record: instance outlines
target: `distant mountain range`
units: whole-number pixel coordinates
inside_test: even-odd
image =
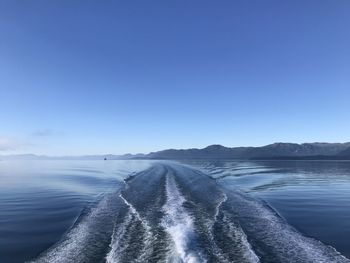
[[[136,159],[145,158],[146,154],[133,154],[115,155],[111,154],[99,155],[93,155],[71,156],[49,156],[45,155],[25,154],[15,154],[13,155],[0,155],[0,160],[99,160],[103,159],[112,160],[133,159]]]
[[[211,145],[202,149],[191,148],[193,149],[170,149],[144,154],[135,154],[115,155],[111,154],[101,155],[69,156],[61,156],[55,157],[49,156],[28,154],[16,155],[6,155],[0,156],[0,159],[42,160],[97,160],[106,159],[110,160],[123,159],[177,159],[253,159],[257,160],[262,159],[285,159],[308,160],[312,159],[327,160],[350,160],[350,142],[346,143],[305,143],[301,144],[291,143],[276,143],[260,147],[227,147],[220,145]]]
[[[219,145],[212,145],[202,149],[198,149],[176,150],[172,149],[151,153],[145,156],[152,159],[281,159],[292,159],[294,158],[299,159],[317,157],[321,159],[327,159],[327,157],[332,159],[343,158],[345,159],[350,158],[350,143],[306,143],[302,144],[290,143],[276,143],[260,147],[236,147],[230,148]]]

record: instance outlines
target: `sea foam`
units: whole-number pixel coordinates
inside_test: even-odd
[[[168,261],[175,261],[177,256],[181,262],[189,263],[206,262],[206,260],[196,251],[191,249],[191,247],[195,241],[195,233],[193,220],[191,216],[187,213],[183,206],[186,200],[180,192],[172,175],[168,174],[166,178],[166,194],[167,200],[164,206],[163,205],[164,217],[162,223],[166,231],[170,236],[174,244],[173,255],[169,257]]]

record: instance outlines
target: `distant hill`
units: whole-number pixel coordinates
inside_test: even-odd
[[[346,149],[345,150],[340,152],[338,155],[339,156],[346,156],[350,158],[350,147]]]
[[[350,143],[306,143],[302,144],[288,143],[276,143],[260,147],[235,147],[231,148],[220,145],[212,145],[202,149],[196,149],[178,150],[172,149],[155,152],[145,155],[146,158],[157,159],[242,159],[269,158],[267,159],[285,157],[283,158],[300,157],[323,156],[335,156],[350,148]]]
[[[139,158],[140,159],[144,158],[145,154],[137,154],[131,155],[133,154],[117,155],[110,154],[100,155],[93,155],[71,156],[48,156],[44,155],[26,154],[18,154],[16,155],[0,155],[0,159],[5,160],[105,160],[103,159],[110,160],[120,160],[131,159],[135,159]]]
[[[260,147],[227,147],[220,145],[213,145],[200,149],[195,148],[187,149],[170,149],[154,152],[147,154],[135,154],[115,155],[111,154],[101,155],[69,156],[61,156],[55,157],[29,154],[0,156],[0,159],[6,160],[10,159],[33,160],[41,160],[45,159],[52,160],[96,160],[145,159],[171,159],[175,160],[182,159],[284,159],[301,159],[299,160],[324,159],[336,160],[343,159],[350,159],[350,142],[346,143],[305,143],[301,144],[291,143],[276,143]]]

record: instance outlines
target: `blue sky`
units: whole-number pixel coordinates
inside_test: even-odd
[[[216,143],[228,146],[256,146],[277,142],[350,141],[350,0],[228,1],[69,1],[26,1],[0,0],[0,154],[19,153],[32,153],[56,155],[70,155],[104,153],[146,152],[169,148],[203,147]]]

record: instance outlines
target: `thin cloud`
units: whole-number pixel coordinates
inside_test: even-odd
[[[18,149],[20,147],[20,143],[17,142],[11,139],[3,137],[0,137],[0,151],[10,151]]]
[[[49,129],[46,129],[42,130],[38,130],[32,133],[32,136],[39,137],[43,137],[52,136],[54,134],[53,130]]]

